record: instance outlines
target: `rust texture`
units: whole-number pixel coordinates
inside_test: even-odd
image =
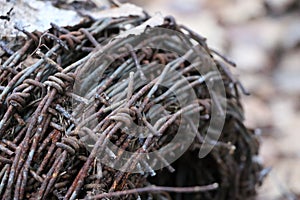
[[[43,33],[37,31],[30,33],[23,28],[15,27],[27,36],[22,45],[7,49],[1,41],[1,46],[5,51],[1,56],[0,79],[0,199],[93,199],[109,197],[119,199],[147,199],[152,198],[197,199],[242,199],[255,194],[256,187],[260,184],[266,173],[256,157],[258,153],[259,143],[254,131],[246,128],[243,123],[243,113],[240,101],[240,92],[247,93],[240,83],[230,72],[229,66],[235,66],[233,62],[208,47],[204,38],[186,27],[177,24],[174,18],[168,16],[160,27],[180,32],[190,41],[196,42],[212,60],[220,71],[225,85],[227,99],[226,121],[221,137],[211,152],[204,159],[199,159],[197,154],[204,137],[203,133],[208,124],[210,116],[210,107],[214,97],[209,95],[200,75],[191,64],[181,61],[179,56],[171,52],[154,50],[142,47],[137,51],[130,43],[119,48],[119,54],[110,55],[113,62],[105,74],[104,80],[99,83],[95,98],[96,104],[85,110],[94,114],[80,123],[75,119],[79,111],[71,107],[72,98],[80,105],[86,104],[86,99],[73,93],[72,88],[78,72],[89,64],[93,64],[92,55],[100,49],[102,42],[117,35],[127,26],[136,26],[147,20],[147,17],[123,17],[119,19],[106,18],[99,20],[90,19],[74,27],[59,27],[52,23],[52,28]],[[199,112],[201,117],[194,142],[185,154],[178,160],[164,169],[151,173],[132,173],[118,171],[101,164],[96,155],[98,149],[104,146],[107,138],[120,148],[138,152],[150,152],[163,146],[168,140],[167,135],[172,137],[178,125],[178,118],[182,112]],[[144,69],[163,71],[158,64],[166,65],[172,63],[188,81],[190,85],[196,92],[198,101],[184,108],[177,108],[176,101],[172,100],[170,91],[152,90],[159,81],[157,77],[137,90],[134,89],[136,78],[145,79]],[[172,115],[166,118],[162,125],[153,126],[143,114],[150,111],[152,106],[159,102],[164,102],[165,109],[172,111]],[[119,127],[131,124],[133,120],[144,125],[153,133],[143,140],[136,140],[133,136],[125,134]],[[93,118],[98,118],[98,123],[94,131],[83,126]],[[171,46],[174,41],[167,34],[159,36]],[[124,164],[128,170],[138,161],[138,157]],[[87,150],[82,142],[94,141],[91,152]],[[125,82],[118,81],[118,77],[128,73],[128,77]],[[182,92],[186,89],[178,83],[173,88]],[[122,103],[122,98],[128,100],[122,109],[117,109]],[[159,116],[162,110],[158,109],[151,114]],[[141,163],[150,171],[150,163]],[[129,72],[131,68],[137,68],[135,74]],[[107,160],[112,156],[109,152],[105,152]],[[162,156],[157,156],[160,161],[167,162]],[[180,144],[176,144],[173,149],[180,148]],[[79,137],[80,133],[86,137]],[[196,111],[196,107],[202,108]],[[123,154],[121,150],[117,154]]]

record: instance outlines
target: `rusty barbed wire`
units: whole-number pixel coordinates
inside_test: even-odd
[[[108,18],[86,21],[74,27],[60,27],[52,23],[52,28],[43,33],[37,32],[29,33],[22,27],[15,27],[27,36],[22,45],[9,49],[1,56],[0,81],[0,198],[4,200],[9,199],[76,199],[80,198],[93,199],[117,196],[121,199],[152,198],[166,196],[173,197],[167,192],[196,192],[190,195],[182,196],[182,199],[199,198],[212,199],[235,199],[248,196],[255,193],[256,187],[262,180],[262,165],[251,158],[258,155],[259,143],[253,131],[246,128],[242,122],[243,113],[240,103],[238,87],[245,93],[246,91],[230,72],[227,65],[235,64],[216,51],[209,49],[203,37],[182,25],[178,25],[173,17],[166,17],[161,27],[179,31],[190,41],[196,41],[209,57],[219,56],[223,61],[214,61],[224,80],[228,104],[225,126],[219,141],[209,141],[216,146],[205,159],[198,159],[197,151],[203,143],[205,131],[209,123],[211,105],[215,99],[209,95],[205,82],[215,79],[215,74],[209,71],[205,74],[198,74],[196,67],[205,65],[191,55],[198,50],[186,51],[176,44],[177,40],[165,34],[154,37],[133,46],[128,43],[123,46],[111,40],[123,31],[125,26],[135,27],[146,21],[150,17],[134,17]],[[170,137],[174,137],[182,113],[200,113],[201,119],[198,130],[191,122],[187,122],[197,133],[197,137],[182,159],[167,167],[168,173],[153,170],[150,161],[140,161],[138,157],[131,157],[126,161],[118,159],[127,150],[138,153],[155,151],[168,143]],[[90,92],[87,96],[95,98],[95,104],[84,107],[89,104],[89,99],[76,94],[72,89],[80,71],[89,73],[89,79],[94,79],[104,71],[104,75],[93,88],[89,88],[89,83],[83,82],[81,86]],[[105,61],[112,62],[109,68],[105,69],[106,63],[101,63],[93,57],[93,53],[100,49],[104,40],[112,42],[108,45],[119,47],[114,55],[106,55]],[[97,154],[103,154],[103,160],[114,160],[114,166],[123,162],[125,170],[139,166],[147,169],[148,173],[132,173],[116,170],[102,164]],[[172,91],[182,94],[190,87],[197,95],[197,102],[181,108]],[[167,51],[145,48],[143,42],[161,41],[171,49],[177,48],[184,56]],[[168,77],[167,69],[177,70],[180,75],[185,77],[189,85],[185,86],[183,81],[178,81],[178,77]],[[162,77],[158,74],[162,74],[174,83],[167,89],[159,87]],[[148,128],[140,130],[130,129],[131,124],[141,124]],[[157,154],[154,162],[169,163],[162,155]],[[188,185],[193,184],[198,187],[176,188],[178,182]],[[108,142],[113,142],[117,149],[106,149]],[[96,126],[90,129],[84,125],[97,121]],[[97,65],[96,71],[90,72],[89,65]],[[144,132],[146,137],[137,139],[139,131]],[[184,59],[191,56],[195,62],[187,63]],[[83,119],[80,112],[83,107],[87,117]],[[190,162],[192,169],[186,167],[181,162]],[[182,147],[181,143],[174,145],[173,151]],[[184,177],[193,174],[192,181],[187,181]],[[149,80],[146,84],[137,86],[137,82]],[[171,187],[150,186],[151,184],[160,184]],[[164,153],[173,156],[171,150]],[[72,107],[72,101],[76,104],[76,108]],[[88,144],[90,151],[83,144]],[[155,107],[160,102],[161,107]]]

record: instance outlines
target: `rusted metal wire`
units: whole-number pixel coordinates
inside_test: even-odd
[[[21,45],[7,50],[1,40],[1,46],[6,52],[1,56],[0,83],[0,198],[4,200],[11,199],[76,199],[80,198],[95,199],[116,197],[123,199],[174,197],[174,193],[193,193],[181,195],[181,199],[236,199],[246,197],[255,193],[255,188],[261,181],[260,173],[263,169],[260,163],[254,162],[252,158],[258,154],[259,143],[254,133],[243,125],[239,91],[237,87],[247,94],[241,84],[230,72],[227,65],[236,65],[216,51],[208,48],[205,38],[182,25],[178,25],[173,17],[167,17],[160,27],[179,31],[189,43],[196,42],[204,51],[199,51],[195,48],[185,49],[178,45],[176,39],[167,34],[157,35],[139,42],[134,46],[125,40],[121,45],[112,39],[127,27],[135,27],[146,21],[150,17],[132,17],[108,18],[86,21],[74,27],[60,27],[51,23],[52,28],[43,33],[37,32],[30,33],[21,27],[15,27],[27,36]],[[219,141],[211,141],[207,145],[216,144],[211,153],[205,159],[198,159],[197,152],[203,142],[211,114],[210,110],[213,103],[219,105],[214,96],[209,94],[204,82],[212,81],[216,77],[214,72],[208,70],[204,75],[197,72],[197,67],[208,67],[193,56],[196,51],[197,56],[218,57],[222,60],[211,59],[221,73],[225,86],[228,105],[225,126]],[[125,150],[140,153],[152,152],[166,145],[168,138],[174,136],[180,117],[183,113],[187,114],[200,113],[199,129],[192,122],[188,121],[197,137],[183,157],[170,166],[163,155],[157,154],[154,162],[161,162],[167,165],[167,173],[153,170],[150,161],[141,160],[139,156],[130,158],[125,162],[118,158],[125,154]],[[88,81],[81,85],[88,93],[85,98],[73,91],[74,83],[84,71],[89,75],[89,79],[100,79],[91,89]],[[118,171],[102,164],[97,154],[103,154],[103,160],[114,159],[113,165],[124,164],[123,169],[132,169],[136,166],[146,169],[150,173],[134,173]],[[175,91],[183,96],[188,89],[195,91],[198,100],[182,108],[173,96]],[[178,49],[182,56],[163,50],[157,50],[145,47],[146,42],[151,44],[158,41],[169,47]],[[98,50],[108,43],[108,48],[116,49],[115,54],[106,55],[102,60],[97,59]],[[130,127],[135,123],[144,125],[142,132],[149,135],[137,140],[138,132]],[[172,156],[175,150],[181,148],[182,144],[178,143],[164,155]],[[160,86],[166,78],[169,88],[163,90]],[[168,76],[171,69],[179,73],[175,76]],[[110,141],[116,146],[112,149],[106,148]],[[95,127],[85,127],[92,122],[97,121]],[[187,181],[184,177],[189,175],[192,179]],[[186,80],[179,80],[179,76],[184,76]],[[162,186],[148,186],[152,184],[162,184]],[[193,63],[185,62],[190,57]],[[91,147],[89,152],[84,143]],[[82,117],[82,109],[87,117]],[[197,187],[184,187],[192,184]],[[89,106],[91,99],[96,100]],[[75,101],[76,107],[71,106]]]

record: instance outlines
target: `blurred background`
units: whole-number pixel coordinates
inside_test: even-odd
[[[152,14],[160,12],[164,15],[171,15],[175,17],[178,23],[184,24],[208,39],[209,46],[221,52],[237,63],[237,68],[232,70],[251,94],[250,96],[243,96],[243,101],[248,128],[260,128],[262,137],[261,156],[266,167],[273,167],[260,190],[257,199],[300,199],[300,97],[300,0],[294,0],[167,0],[133,0],[128,2],[134,3],[144,8]]]

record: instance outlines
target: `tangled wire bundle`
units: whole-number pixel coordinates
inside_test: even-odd
[[[176,22],[172,17],[166,17],[159,23],[145,14],[146,16],[90,19],[73,27],[59,27],[53,24],[51,29],[43,33],[37,31],[30,33],[23,29],[19,28],[28,37],[13,39],[2,45],[0,79],[0,196],[3,200],[12,199],[99,199],[104,198],[131,199],[243,199],[255,194],[255,190],[264,177],[264,171],[257,158],[259,144],[254,131],[247,129],[243,124],[243,111],[240,103],[239,90],[245,92],[241,84],[231,74],[227,66],[234,64],[207,46],[204,38]],[[217,82],[222,82],[223,86],[217,88]],[[218,125],[222,127],[222,131],[218,132]]]

